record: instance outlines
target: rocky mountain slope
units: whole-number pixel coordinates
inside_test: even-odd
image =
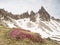
[[[24,13],[19,15],[17,15],[19,14],[15,15],[10,12],[5,11],[4,9],[0,9],[0,23],[1,23],[5,26],[11,28],[17,28],[17,27],[29,30],[32,32],[35,32],[41,34],[42,38],[48,38],[48,37],[54,40],[58,40],[56,41],[60,42],[60,19],[56,19],[56,18],[50,16],[48,12],[43,8],[45,7],[41,7],[41,9],[39,9],[39,11],[35,13],[36,12],[31,11],[30,14],[27,12]]]

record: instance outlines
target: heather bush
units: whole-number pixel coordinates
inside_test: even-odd
[[[27,38],[32,41],[37,42],[41,42],[42,40],[41,36],[40,35],[36,33],[37,34],[30,32],[30,31],[19,28],[15,28],[17,29],[12,29],[9,33],[9,35],[11,39],[22,40],[26,38]]]
[[[16,29],[11,29],[12,28],[4,27],[4,26],[0,26],[0,45],[60,45],[60,44],[57,43],[58,42],[52,41],[52,40],[44,39],[42,40],[42,42],[40,41],[40,42],[34,42],[32,40],[36,41],[36,40],[39,40],[39,39],[41,40],[40,38],[40,35],[39,34],[33,33],[29,31],[27,31],[17,28]],[[21,39],[19,39],[18,35],[17,36],[14,36],[14,33],[13,32],[16,32],[16,34],[18,34],[18,32],[21,30],[21,32],[23,32],[24,34],[32,35],[33,37],[31,40],[30,38],[24,38],[22,41],[20,41]],[[14,38],[17,38],[17,40],[14,39]],[[17,31],[18,29],[19,31]],[[39,37],[38,39],[37,37]],[[28,36],[28,37],[30,37]],[[16,30],[16,31],[15,31]],[[12,35],[13,34],[13,35]],[[20,35],[19,35],[20,36]],[[26,36],[26,35],[25,36]],[[19,40],[19,41],[18,41]]]

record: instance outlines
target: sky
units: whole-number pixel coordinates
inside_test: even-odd
[[[7,10],[5,11],[12,12],[14,14],[20,14],[27,11],[30,12],[32,9],[34,12],[38,12],[38,11],[41,7],[42,5],[50,15],[55,17],[56,18],[60,18],[60,0],[0,0],[0,10],[1,8]]]

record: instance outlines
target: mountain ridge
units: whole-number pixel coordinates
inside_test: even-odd
[[[13,14],[10,12],[3,10],[5,9],[0,9],[0,17],[4,17],[4,20],[5,18],[7,21],[7,18],[6,18],[5,17],[8,16],[14,19],[21,19],[26,18],[30,18],[31,21],[35,22],[36,20],[35,21],[36,15],[35,17],[36,13],[39,13],[39,18],[41,18],[43,22],[44,21],[50,21],[51,16],[49,14],[44,8],[43,5],[40,10],[39,8],[39,11],[35,13],[34,11],[31,11],[29,15],[28,11],[24,13],[20,14]],[[33,17],[33,18],[32,19],[32,17]]]
[[[60,27],[60,19],[57,19],[49,15],[48,12],[43,8],[45,7],[41,7],[41,9],[36,13],[33,11],[31,11],[29,15],[28,11],[22,14],[18,15],[19,14],[15,15],[13,14],[8,12],[3,9],[0,9],[0,23],[1,23],[5,26],[9,27],[10,28],[18,28],[16,27],[20,28],[27,29],[31,31],[31,32],[35,32],[41,34],[42,38],[48,38],[49,37],[54,40],[60,41],[60,39],[56,39],[51,37],[55,37],[53,36],[58,37],[60,38],[60,36],[59,36],[55,36],[59,34],[60,35],[60,29],[59,31]],[[1,10],[2,10],[2,11],[1,12]]]

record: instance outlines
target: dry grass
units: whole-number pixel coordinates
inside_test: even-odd
[[[8,34],[9,31],[10,33],[11,29],[0,25],[0,45],[60,45],[56,43],[57,42],[46,40],[45,39],[41,42],[33,42],[27,38],[25,38],[25,39],[21,41],[22,40],[19,41],[12,39],[11,40]],[[30,32],[29,31],[29,33],[30,33]]]

